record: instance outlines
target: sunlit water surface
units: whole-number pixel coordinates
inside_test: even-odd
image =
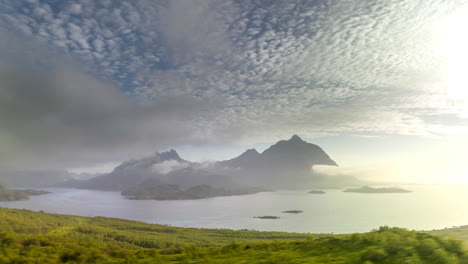
[[[398,194],[371,194],[345,193],[340,190],[325,190],[327,194],[307,194],[307,190],[288,190],[240,196],[220,197],[197,200],[165,201],[141,200],[127,200],[117,192],[51,188],[44,189],[53,193],[32,197],[28,201],[0,202],[0,207],[16,208],[53,213],[87,216],[107,216],[175,226],[213,228],[248,229],[267,231],[280,231],[314,233],[341,233],[366,232],[384,225],[403,227],[418,230],[429,230],[468,224],[468,185],[414,185],[404,187],[415,192]],[[281,216],[277,220],[252,218],[266,215]],[[286,210],[303,210],[301,214],[291,214],[281,213]]]

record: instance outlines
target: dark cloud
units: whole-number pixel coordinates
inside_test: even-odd
[[[198,116],[206,116],[213,112],[215,104],[185,96],[156,98],[150,103],[139,103],[126,96],[110,83],[97,80],[79,69],[65,58],[60,56],[37,43],[27,43],[7,33],[2,33],[0,37],[1,46],[0,55],[0,135],[0,166],[5,167],[10,166],[56,168],[120,159],[129,155],[139,155],[172,145],[176,142],[185,143],[196,143],[197,139],[192,135]]]

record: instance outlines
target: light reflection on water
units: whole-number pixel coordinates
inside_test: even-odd
[[[341,233],[366,232],[383,225],[396,226],[419,230],[437,229],[468,224],[468,185],[415,185],[404,187],[414,191],[413,193],[393,194],[372,194],[344,193],[340,190],[326,190],[326,194],[307,194],[307,190],[288,190],[241,196],[221,197],[197,200],[170,201],[136,200],[127,200],[117,192],[109,192],[86,190],[45,188],[53,193],[32,197],[28,201],[0,202],[1,207],[25,209],[55,213],[88,216],[107,216],[177,226],[212,228],[247,229],[266,231],[280,231],[314,233]],[[266,215],[281,216],[281,218],[274,220],[252,218]],[[285,214],[281,212],[295,209],[305,211],[300,214]]]

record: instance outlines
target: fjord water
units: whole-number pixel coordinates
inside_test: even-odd
[[[286,190],[274,192],[267,192],[250,195],[212,198],[196,200],[166,201],[142,200],[127,200],[117,192],[109,192],[86,190],[49,188],[50,194],[34,196],[28,201],[0,202],[0,207],[24,209],[54,213],[87,216],[107,216],[175,226],[188,227],[241,229],[251,229],[263,231],[279,231],[313,233],[341,233],[366,232],[384,225],[395,226],[418,230],[429,230],[468,224],[468,185],[413,185],[404,187],[415,192],[410,193],[390,194],[373,194],[345,193],[338,189],[326,190],[326,194],[307,194],[307,190]],[[260,219],[252,217],[265,215],[280,216],[280,219]],[[288,210],[303,210],[301,214],[287,214],[282,212]]]

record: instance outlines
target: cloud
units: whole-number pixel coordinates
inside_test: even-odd
[[[137,87],[135,92],[149,95],[156,94],[187,93],[203,97],[208,97],[215,94],[223,98],[226,105],[221,115],[204,123],[207,135],[228,138],[233,134],[244,135],[248,138],[275,132],[276,136],[286,136],[292,133],[299,133],[312,136],[321,134],[354,131],[426,135],[437,133],[439,124],[422,117],[426,112],[459,115],[466,102],[454,106],[453,101],[446,97],[442,87],[429,87],[426,80],[437,77],[439,57],[434,57],[430,24],[454,10],[454,6],[442,1],[434,1],[430,3],[399,1],[389,3],[385,1],[333,3],[329,2],[305,4],[293,1],[265,5],[247,1],[237,5],[225,0],[222,11],[213,7],[218,1],[207,1],[202,6],[187,19],[193,28],[211,22],[202,14],[227,14],[218,19],[216,25],[229,25],[224,30],[220,27],[211,29],[218,37],[227,34],[229,38],[204,38],[200,43],[198,37],[206,35],[195,30],[191,32],[180,32],[171,27],[165,29],[172,33],[164,35],[169,51],[177,43],[182,45],[193,42],[195,47],[201,43],[206,47],[223,46],[222,51],[210,53],[201,49],[182,48],[186,58],[193,58],[182,63],[176,63],[164,71],[153,71],[145,86]],[[184,2],[179,2],[170,14],[194,9]]]
[[[77,15],[81,14],[82,10],[82,8],[80,4],[75,3],[71,5],[69,10],[70,10],[71,13],[75,15]]]
[[[445,94],[444,57],[438,48],[433,26],[464,7],[467,3],[446,0],[348,1],[236,1],[232,0],[104,1],[76,0],[53,6],[51,1],[26,1],[0,0],[0,26],[12,34],[2,33],[2,83],[10,84],[1,88],[18,102],[27,102],[20,107],[11,103],[0,106],[2,121],[9,123],[7,128],[0,128],[1,144],[32,160],[44,148],[56,158],[63,160],[70,158],[65,146],[93,154],[76,156],[76,162],[105,159],[105,152],[112,156],[119,152],[138,153],[161,146],[191,143],[210,143],[271,141],[297,134],[310,137],[351,132],[407,134],[425,136],[444,134],[468,126],[467,109],[468,98],[451,98]],[[34,44],[17,46],[17,40],[4,44],[19,34]],[[49,47],[44,51],[35,43]],[[17,57],[27,62],[19,62],[11,57]],[[36,68],[36,59],[43,65]]]
[[[176,142],[195,143],[196,139],[192,135],[195,119],[201,115],[207,115],[213,108],[198,100],[184,96],[163,97],[146,104],[139,104],[123,94],[110,83],[98,80],[82,72],[78,66],[37,43],[27,43],[6,33],[1,33],[0,44],[0,85],[0,156],[1,167],[11,166],[47,168],[67,167],[125,158],[134,155],[139,155],[172,145]]]
[[[160,163],[158,163],[152,166],[152,172],[162,174],[167,174],[173,171],[174,171],[186,168],[190,166],[190,163],[186,162],[180,162],[176,160],[167,160],[169,161],[164,161]]]

